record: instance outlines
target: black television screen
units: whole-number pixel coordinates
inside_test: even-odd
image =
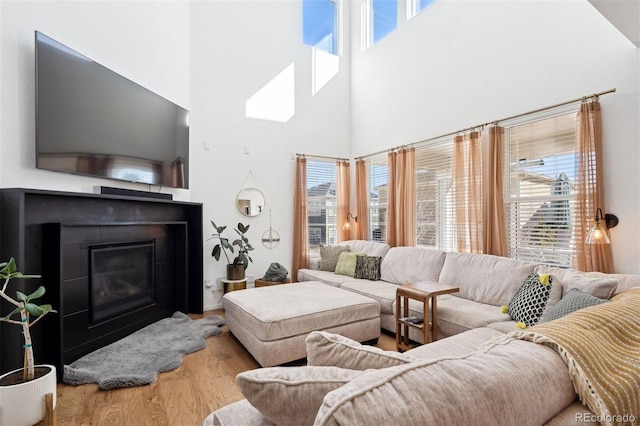
[[[189,188],[189,112],[177,105],[99,64],[41,33],[36,31],[36,168],[176,188]]]

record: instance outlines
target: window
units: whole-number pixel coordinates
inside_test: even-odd
[[[307,161],[307,209],[309,233],[309,254],[319,256],[319,249],[320,245],[335,245],[338,243],[336,182],[336,165],[334,161],[310,160]]]
[[[415,185],[416,191],[416,244],[420,247],[434,248],[446,251],[456,251],[456,234],[452,168],[453,148],[453,141],[449,139],[416,148],[416,181]]]
[[[364,50],[372,45],[394,30],[397,26],[397,13],[398,5],[397,0],[365,0],[361,7],[362,39],[362,50]]]
[[[407,0],[407,19],[410,19],[416,15],[435,0]]]
[[[369,182],[369,221],[368,240],[375,241],[384,242],[386,238],[387,208],[389,173],[386,155],[367,160],[367,175]]]
[[[572,227],[575,215],[574,186],[576,175],[575,153],[576,125],[575,112],[511,127],[505,129],[505,210],[510,258],[539,262],[554,266],[570,267],[574,244],[572,237]]]
[[[303,43],[334,55],[338,55],[338,40],[339,36],[338,31],[338,0],[302,0],[302,35]]]

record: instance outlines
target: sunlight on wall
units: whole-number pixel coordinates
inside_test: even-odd
[[[339,56],[326,52],[326,51],[314,48],[312,51],[312,67],[313,71],[312,86],[312,95],[316,94],[334,77],[339,73]]]
[[[245,103],[245,117],[285,123],[295,114],[295,70],[294,63],[292,63],[248,99]]]

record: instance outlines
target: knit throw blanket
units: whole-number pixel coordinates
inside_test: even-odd
[[[635,288],[615,296],[610,302],[577,311],[551,322],[537,325],[528,329],[511,333],[504,337],[530,341],[548,346],[557,351],[567,365],[574,387],[581,401],[594,413],[598,416],[601,423],[608,425],[631,425],[640,423],[640,288]]]

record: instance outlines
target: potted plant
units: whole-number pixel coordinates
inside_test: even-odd
[[[219,242],[213,247],[212,256],[218,262],[223,253],[227,261],[227,279],[232,280],[241,280],[245,278],[245,271],[249,264],[252,260],[248,253],[254,249],[249,242],[245,235],[251,225],[245,225],[238,223],[237,227],[233,230],[238,234],[239,238],[230,243],[228,238],[221,236],[227,227],[225,226],[217,226],[212,220],[211,222],[215,231],[212,235],[211,239],[217,239]],[[231,262],[230,254],[234,255],[234,245],[238,248],[237,254]]]
[[[11,279],[21,279],[40,278],[40,275],[25,275],[17,270],[14,258],[9,261],[0,263],[0,296],[15,307],[9,314],[0,318],[0,320],[21,327],[24,340],[24,367],[0,376],[0,401],[2,405],[0,412],[0,424],[31,425],[43,420],[45,416],[50,414],[55,406],[56,384],[56,368],[51,365],[45,365],[35,366],[30,329],[48,313],[55,312],[49,304],[39,305],[33,302],[44,295],[46,289],[42,286],[29,295],[16,290],[16,299],[11,297],[6,293]],[[45,398],[46,394],[52,394],[50,401],[50,409],[47,413]]]

